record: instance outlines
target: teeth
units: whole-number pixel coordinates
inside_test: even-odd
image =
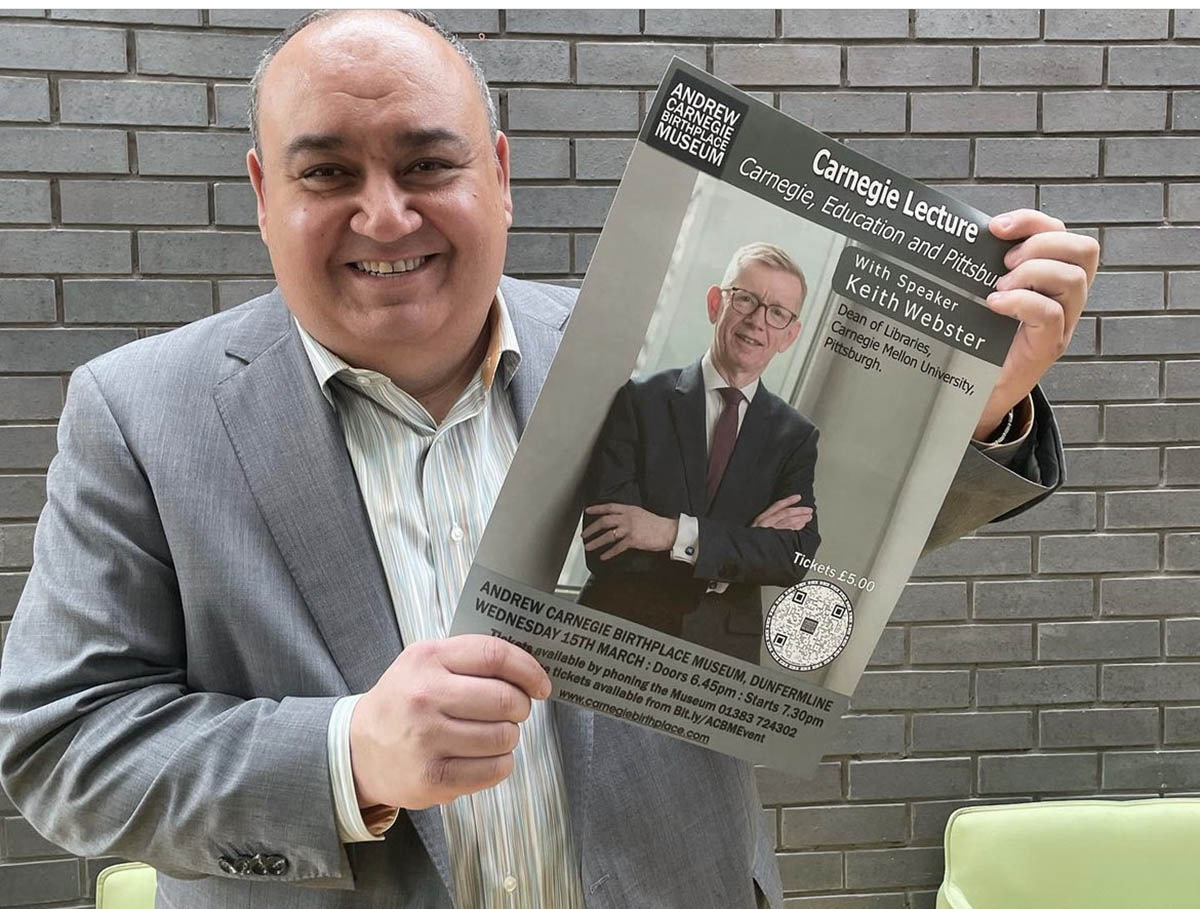
[[[377,261],[367,261],[355,262],[354,266],[359,270],[371,274],[381,275],[407,272],[413,270],[423,263],[427,257],[418,257],[414,258],[397,260],[393,262]]]

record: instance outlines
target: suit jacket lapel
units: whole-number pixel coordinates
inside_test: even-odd
[[[682,459],[690,511],[694,515],[706,515],[708,508],[706,488],[707,470],[707,450],[705,420],[705,393],[701,368],[698,362],[682,369],[669,405]]]

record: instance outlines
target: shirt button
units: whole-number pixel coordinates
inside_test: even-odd
[[[451,540],[455,542],[461,542],[464,537],[464,533],[461,527],[457,524],[452,527],[449,535]]]
[[[517,889],[518,883],[516,878],[511,875],[507,875],[503,881],[503,887],[506,892],[511,894]]]

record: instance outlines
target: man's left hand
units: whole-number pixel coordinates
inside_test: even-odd
[[[986,439],[1010,410],[1025,398],[1047,370],[1065,352],[1085,304],[1087,295],[1098,266],[1100,247],[1092,238],[1066,231],[1063,222],[1038,211],[1023,209],[997,216],[990,221],[991,233],[1002,240],[1019,241],[1004,257],[1009,271],[998,280],[994,291],[985,302],[993,311],[1018,319],[1021,323],[974,434],[976,440]]]
[[[590,506],[585,509],[585,514],[597,517],[585,527],[582,534],[586,551],[592,551],[603,546],[611,547],[600,556],[601,561],[607,561],[630,549],[646,551],[668,551],[673,547],[678,531],[678,520],[663,517],[636,506],[609,503]]]

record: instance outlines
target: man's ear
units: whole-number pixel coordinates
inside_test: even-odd
[[[795,342],[800,332],[802,326],[800,321],[797,317],[785,331],[784,341],[779,350],[785,350]]]
[[[722,300],[722,295],[721,288],[717,285],[711,285],[708,290],[706,299],[708,316],[710,323],[715,325],[719,317]]]
[[[504,132],[498,132],[495,149],[495,153],[498,182],[502,191],[507,223],[507,227],[511,228],[513,221],[513,209],[511,193],[509,145]]]
[[[246,159],[248,174],[256,196],[257,206],[257,219],[261,237],[264,243],[268,243],[267,230],[265,188],[262,164],[255,149],[251,148],[247,153]]]

